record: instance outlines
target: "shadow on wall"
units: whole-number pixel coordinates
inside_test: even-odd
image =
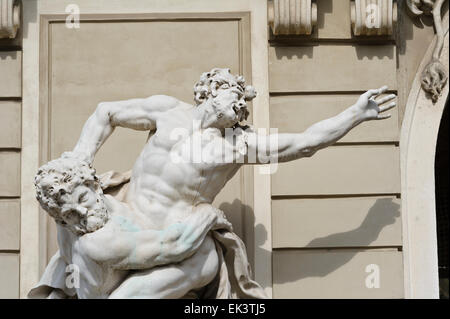
[[[22,8],[22,27],[23,37],[28,39],[29,23],[33,23],[37,22],[38,16],[37,18],[38,4],[38,0],[31,2],[31,4],[33,7],[32,9],[30,5],[28,6],[30,12],[27,12],[26,16],[23,12],[23,5]],[[27,21],[23,21],[24,17],[25,15],[27,19]]]
[[[8,59],[13,60],[17,60],[17,51],[2,51],[4,52],[0,52],[0,60],[6,60]]]
[[[318,45],[316,43],[315,45],[301,46],[291,46],[293,47],[281,46],[275,47],[275,53],[277,60],[281,60],[284,56],[285,57],[290,60],[294,58],[294,57],[297,59],[301,59],[305,58],[312,59],[314,54],[314,47]]]
[[[406,41],[414,39],[414,28],[422,29],[425,28],[433,27],[433,20],[431,16],[422,15],[417,17],[413,15],[407,7],[405,1],[398,1],[398,18],[397,29],[399,29],[401,33],[401,37],[397,37],[397,46],[399,55],[404,55],[406,51]],[[441,11],[444,17],[448,9],[448,1],[443,4]]]
[[[238,236],[242,239],[245,244],[249,262],[251,266],[252,272],[254,272],[254,257],[257,253],[258,256],[264,256],[264,259],[270,257],[271,252],[261,247],[264,245],[268,238],[267,230],[263,224],[259,224],[254,227],[255,217],[253,209],[248,205],[244,204],[240,199],[236,199],[231,203],[224,202],[218,207],[224,212],[228,219],[233,225],[234,230]],[[255,243],[255,234],[258,234],[257,240]]]
[[[396,203],[391,199],[378,199],[375,203],[369,210],[364,220],[358,228],[345,232],[333,234],[328,236],[314,239],[309,242],[305,247],[324,248],[329,247],[335,242],[350,243],[358,242],[358,246],[365,247],[377,239],[380,233],[385,226],[395,223],[396,219],[400,217],[400,205]],[[347,254],[337,254],[331,259],[325,250],[317,251],[317,257],[312,260],[314,264],[309,265],[305,263],[302,264],[303,269],[301,269],[296,273],[297,277],[293,278],[286,278],[286,276],[282,276],[274,281],[276,283],[284,283],[290,281],[311,277],[323,277],[335,271],[347,263],[355,256],[358,251],[354,250],[346,250]]]
[[[367,46],[356,44],[351,44],[355,51],[355,57],[359,60],[367,59],[371,60],[376,59],[380,60],[386,57],[390,59],[395,59],[395,47],[392,45],[377,46],[377,50],[374,50],[372,46]],[[304,59],[314,59],[314,50],[319,46],[316,44],[312,45],[306,46],[295,46],[289,47],[285,46],[275,47],[275,54],[277,60],[281,60],[286,57],[289,60],[295,59],[299,60]],[[345,43],[340,45],[350,46],[346,43]]]
[[[323,29],[325,26],[325,14],[328,13],[330,14],[333,13],[333,1],[331,0],[322,0],[317,2],[317,6],[318,10],[317,11],[318,14],[317,19],[317,25],[315,29]]]
[[[356,54],[358,60],[362,60],[366,58],[370,60],[372,60],[376,58],[380,60],[386,57],[390,59],[391,60],[395,58],[394,53],[395,55],[395,46],[391,45],[378,46],[376,50],[371,46],[362,46],[357,44],[353,44],[352,46],[355,50]]]

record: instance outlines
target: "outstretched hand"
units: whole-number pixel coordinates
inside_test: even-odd
[[[378,89],[373,89],[369,90],[360,96],[358,100],[354,106],[362,116],[363,120],[381,120],[386,119],[391,117],[391,114],[381,114],[388,110],[389,110],[396,106],[396,102],[392,100],[396,98],[396,94],[390,94],[383,97],[378,97],[384,93],[388,90],[388,86],[384,86]]]

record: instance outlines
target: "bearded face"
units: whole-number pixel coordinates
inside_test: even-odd
[[[36,196],[42,208],[58,223],[67,228],[76,234],[80,235],[97,230],[105,225],[108,219],[108,213],[104,200],[104,196],[98,179],[93,168],[89,164],[70,153],[64,153],[61,158],[55,159],[40,167],[35,177]]]
[[[194,99],[197,106],[206,103],[212,107],[212,115],[210,108],[208,111],[208,125],[220,128],[230,128],[242,121],[246,120],[249,114],[246,101],[251,101],[256,95],[255,89],[249,85],[245,85],[245,79],[241,76],[236,76],[231,74],[230,69],[215,68],[208,72],[203,73],[199,80],[194,87]]]
[[[61,206],[60,217],[61,221],[60,222],[63,226],[68,228],[73,232],[79,235],[96,231],[105,225],[108,219],[107,209],[103,200],[104,196],[99,186],[91,182],[92,183],[81,184],[75,187],[71,193],[63,194],[60,198]]]
[[[232,127],[236,124],[246,119],[248,115],[247,104],[243,97],[243,92],[236,87],[230,87],[228,83],[223,84],[216,90],[215,95],[212,99],[212,105],[216,115],[216,126],[223,128],[228,128]]]

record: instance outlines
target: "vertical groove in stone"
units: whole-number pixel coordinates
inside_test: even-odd
[[[269,9],[269,19],[274,35],[284,34],[310,35],[317,19],[317,6],[311,2],[313,0],[273,0],[273,10],[271,5]]]

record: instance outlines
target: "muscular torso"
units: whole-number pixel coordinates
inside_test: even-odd
[[[193,121],[192,106],[185,103],[161,115],[157,122],[157,130],[149,139],[135,164],[126,200],[134,209],[148,216],[152,222],[155,229],[162,229],[173,223],[183,219],[192,212],[192,208],[199,203],[212,203],[215,197],[225,184],[239,169],[240,165],[235,163],[223,163],[223,146],[229,150],[234,147],[230,143],[226,142],[219,130],[211,128],[204,130],[198,129]],[[201,148],[194,146],[196,141],[201,141]],[[189,159],[188,153],[190,149],[192,155]]]

